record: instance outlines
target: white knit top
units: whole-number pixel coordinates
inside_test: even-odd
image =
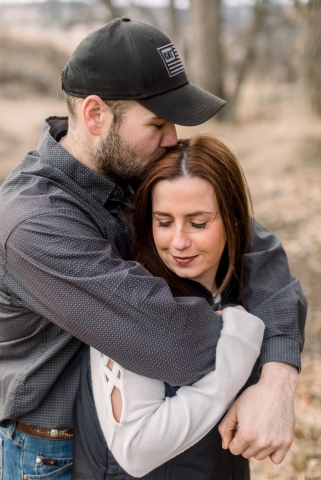
[[[216,369],[192,385],[181,387],[173,398],[165,398],[165,386],[163,382],[134,374],[115,363],[111,371],[107,366],[110,359],[91,347],[90,356],[94,399],[100,424],[109,448],[117,461],[127,473],[135,477],[141,477],[193,445],[209,432],[222,416],[248,378],[259,355],[264,331],[264,324],[260,319],[244,311],[230,307],[223,310],[223,326],[216,350]],[[119,424],[113,416],[111,393],[115,385],[120,390],[122,399],[122,412]]]

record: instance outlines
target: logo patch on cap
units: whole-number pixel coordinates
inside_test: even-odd
[[[166,45],[157,49],[159,53],[163,60],[168,72],[169,76],[172,77],[176,75],[185,71],[184,67],[176,50],[176,49],[172,42],[171,44]]]

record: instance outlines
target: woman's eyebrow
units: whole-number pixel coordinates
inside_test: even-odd
[[[153,213],[153,215],[159,215],[164,216],[171,217],[172,215],[168,213],[159,211],[155,211],[151,213]]]
[[[214,212],[202,211],[195,211],[197,212],[192,212],[185,215],[185,217],[193,217],[198,215],[207,214],[214,214]],[[163,216],[172,217],[172,216],[170,213],[158,211],[152,211],[153,215],[159,215]]]
[[[197,212],[193,212],[185,215],[186,217],[190,217],[204,214],[212,214],[215,212],[201,211],[195,211]]]

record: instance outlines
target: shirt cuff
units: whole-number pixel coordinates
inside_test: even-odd
[[[264,339],[261,349],[261,354],[257,363],[258,371],[259,373],[262,367],[265,363],[272,362],[280,362],[288,364],[293,366],[297,368],[299,373],[301,371],[300,348],[299,342],[284,336],[275,336]]]

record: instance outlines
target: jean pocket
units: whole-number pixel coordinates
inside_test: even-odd
[[[65,480],[71,480],[71,471],[73,463],[72,458],[47,458],[38,456],[36,462],[35,471],[35,475],[27,474],[28,480],[46,480],[50,479]]]

